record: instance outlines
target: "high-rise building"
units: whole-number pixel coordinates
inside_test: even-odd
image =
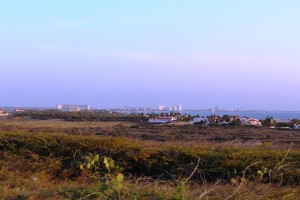
[[[179,110],[177,105],[174,106],[174,111],[178,111]]]
[[[79,106],[75,106],[69,105],[71,106],[65,106],[63,107],[63,111],[70,112],[77,112],[81,111],[81,108]]]
[[[58,110],[62,110],[63,106],[59,104],[60,105],[56,105],[56,109]]]
[[[166,106],[165,108],[165,105],[159,105],[158,108],[158,110],[163,111],[161,110],[165,110]]]
[[[180,103],[178,106],[178,111],[183,111],[183,107]]]
[[[58,105],[56,106],[57,110],[61,110],[67,112],[73,112],[86,111],[90,110],[90,106],[88,105]]]

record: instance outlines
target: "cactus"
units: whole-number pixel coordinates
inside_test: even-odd
[[[110,171],[110,167],[109,162],[107,157],[104,157],[104,161],[103,161],[107,170]]]
[[[95,162],[98,162],[100,159],[99,155],[95,155],[93,158],[94,163]]]
[[[120,196],[120,194],[123,189],[123,185],[124,175],[119,171],[123,170],[119,167],[117,165],[116,167],[113,159],[105,156],[103,157],[98,156],[100,155],[92,155],[90,153],[80,158],[82,159],[79,161],[72,162],[72,165],[80,169],[82,175],[87,177],[93,180],[99,181],[98,191],[92,194],[97,194],[105,199],[107,196],[111,196],[114,193],[118,195],[116,196]]]
[[[84,156],[82,156],[80,160],[76,161],[74,161],[70,164],[75,168],[80,169],[82,175],[86,176],[93,179],[98,179],[102,176],[106,176],[107,177],[112,175],[116,176],[118,180],[123,180],[124,177],[117,173],[123,170],[119,167],[117,165],[116,167],[113,159],[105,156],[101,157],[97,154],[93,154],[89,153]]]

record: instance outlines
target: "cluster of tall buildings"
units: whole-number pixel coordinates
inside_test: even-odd
[[[159,111],[181,111],[183,110],[183,106],[180,104],[176,104],[178,105],[171,106],[159,105],[158,108]]]
[[[183,111],[183,106],[180,104],[176,104],[178,105],[171,106],[159,105],[159,106],[155,108],[141,107],[130,108],[126,107],[127,108],[120,108],[110,109],[108,110],[117,111],[176,111]],[[58,104],[57,106],[56,104],[56,109],[61,111],[68,112],[74,112],[87,111],[91,110],[89,105],[64,105]]]

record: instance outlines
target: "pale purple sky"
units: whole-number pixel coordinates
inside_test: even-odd
[[[112,0],[103,2],[94,0],[84,1],[49,0],[44,1],[30,0],[26,1],[2,0],[0,4],[0,64],[1,86],[0,106],[53,106],[57,104],[89,104],[95,107],[156,106],[160,104],[172,105],[180,103],[190,110],[218,106],[222,108],[266,109],[283,110],[300,110],[300,20],[300,1],[294,0],[283,1],[279,0],[249,0],[244,1],[232,0],[225,1],[217,0],[208,1],[200,0],[179,1],[175,0],[131,1]]]

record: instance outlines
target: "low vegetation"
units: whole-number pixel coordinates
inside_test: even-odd
[[[20,116],[15,118],[0,120],[0,199],[168,199],[173,200],[188,199],[297,199],[300,194],[299,186],[300,180],[300,146],[298,140],[300,133],[286,130],[268,129],[262,127],[204,127],[200,125],[188,125],[184,124],[168,125],[152,125],[139,121],[120,121],[116,120],[103,122],[88,121],[77,122],[53,119],[39,119]]]

